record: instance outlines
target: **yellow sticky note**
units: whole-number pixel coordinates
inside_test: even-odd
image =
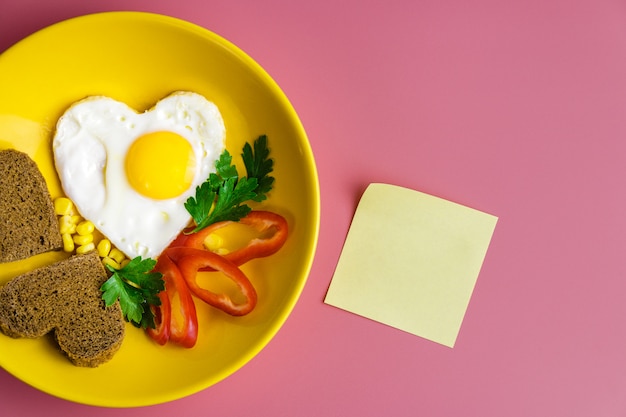
[[[388,184],[370,184],[360,200],[331,283],[325,299],[325,303],[450,347],[454,345],[497,221],[497,217],[436,197],[416,191]]]

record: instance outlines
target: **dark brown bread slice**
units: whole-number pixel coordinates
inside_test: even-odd
[[[106,308],[101,296],[100,286],[108,277],[96,252],[83,255],[76,255],[60,262],[28,272],[13,279],[0,289],[0,330],[11,337],[20,337],[33,338],[40,337],[52,331],[60,348],[76,366],[95,367],[111,359],[121,346],[125,331],[125,323],[118,303]]]
[[[27,154],[11,149],[0,151],[0,262],[11,262],[27,258],[48,251],[61,249],[63,245],[56,216],[46,182],[34,161]]]

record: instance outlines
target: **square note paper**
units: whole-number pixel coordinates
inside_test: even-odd
[[[384,184],[370,184],[361,198],[344,245],[337,267],[325,299],[325,303],[450,347],[454,345],[497,221],[497,217],[439,198],[401,187]]]

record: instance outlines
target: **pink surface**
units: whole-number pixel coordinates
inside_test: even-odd
[[[259,62],[285,91],[304,122],[317,160],[322,196],[322,218],[319,246],[309,281],[293,313],[275,339],[243,369],[209,389],[173,403],[123,411],[125,416],[183,415],[188,416],[507,416],[594,417],[626,415],[626,209],[626,4],[622,0],[438,1],[296,1],[106,0],[3,0],[0,10],[0,52],[31,32],[63,19],[98,11],[128,9],[168,14],[203,26],[232,41]],[[369,182],[387,182],[412,188],[497,215],[500,219],[454,350],[322,304],[359,196]],[[117,416],[121,411],[78,405],[40,393],[0,369],[0,408],[5,416]]]

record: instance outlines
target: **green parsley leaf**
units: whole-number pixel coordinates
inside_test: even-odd
[[[268,175],[273,171],[273,159],[269,158],[269,149],[267,145],[267,135],[261,135],[254,143],[254,151],[248,142],[245,144],[243,150],[242,157],[247,173],[248,178],[256,178],[258,185],[255,191],[258,195],[252,200],[259,202],[267,198],[266,194],[272,189],[274,181],[274,177]]]
[[[217,194],[216,190],[219,188],[219,184],[221,183],[215,174],[211,174],[209,179],[196,188],[195,197],[189,197],[184,205],[187,210],[196,224],[199,225],[203,222],[210,212]]]
[[[196,223],[196,227],[192,232],[196,232],[214,223],[228,220],[233,221],[237,221],[244,217],[250,212],[251,208],[243,203],[257,196],[254,191],[257,187],[256,179],[248,179],[244,177],[237,180],[237,178],[230,178],[222,182],[215,192],[208,181],[204,183],[196,189],[196,198],[190,197],[185,204],[185,206]]]
[[[257,182],[255,178],[250,179],[243,177],[238,180],[234,178],[230,178],[223,182],[220,187],[217,194],[217,199],[207,221],[210,224],[217,222],[226,220],[237,221],[249,213],[250,209],[247,205],[241,205],[246,201],[254,198],[256,195],[254,191],[257,187]]]
[[[235,179],[239,177],[236,166],[232,165],[232,158],[230,154],[227,150],[224,150],[215,164],[216,170],[216,176],[214,173],[213,175],[222,180],[226,180],[231,178],[235,178]]]
[[[224,150],[215,164],[216,172],[211,174],[204,183],[197,187],[195,196],[189,197],[184,205],[197,226],[189,233],[195,233],[214,223],[222,221],[238,221],[249,213],[251,209],[245,202],[250,200],[259,202],[267,198],[265,194],[272,189],[274,178],[268,175],[273,169],[273,160],[269,158],[269,150],[267,146],[267,137],[263,134],[254,143],[254,149],[247,142],[244,146],[242,156],[248,177],[239,177],[236,166],[232,164],[232,157],[228,151]]]
[[[155,327],[154,318],[150,305],[161,305],[157,294],[164,289],[164,283],[161,272],[152,272],[157,262],[149,258],[143,260],[139,255],[118,271],[107,264],[107,268],[114,274],[101,286],[102,296],[106,306],[110,306],[118,300],[125,318],[134,325],[138,327]]]

